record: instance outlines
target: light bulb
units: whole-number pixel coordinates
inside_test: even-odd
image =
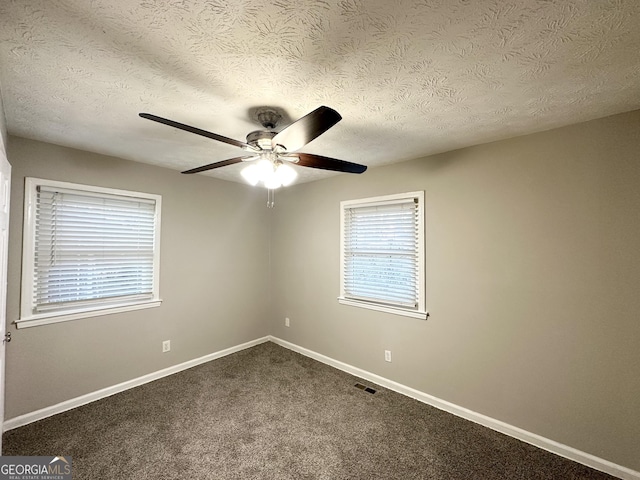
[[[264,184],[265,188],[270,189],[275,189],[279,188],[283,185],[282,184],[278,178],[274,175],[273,175],[268,178],[264,179]]]
[[[255,163],[247,166],[240,172],[243,177],[250,185],[255,186],[261,181],[259,169]]]
[[[276,163],[268,159],[264,158],[244,168],[241,172],[242,177],[250,184],[254,186],[262,182],[267,189],[276,189],[281,187],[290,185],[297,177],[297,172],[289,165],[279,162]]]
[[[274,165],[272,161],[263,158],[255,164],[260,176],[260,181],[272,174],[274,170]]]
[[[294,168],[289,165],[282,163],[277,167],[276,171],[276,175],[279,179],[282,186],[287,186],[291,184],[297,177],[297,173]]]

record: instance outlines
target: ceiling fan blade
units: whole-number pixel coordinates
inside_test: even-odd
[[[259,158],[256,156],[245,156],[241,157],[237,157],[205,165],[181,172],[183,174],[192,174],[201,172],[217,168],[242,162],[250,159]]]
[[[297,165],[308,167],[343,172],[360,174],[367,170],[367,166],[336,159],[312,154],[302,153],[296,153],[295,156],[299,158]]]
[[[179,129],[202,136],[222,142],[249,150],[255,150],[255,148],[246,143],[226,137],[194,127],[174,121],[148,113],[139,113],[140,117],[160,123]]]
[[[286,127],[272,138],[272,145],[275,150],[276,144],[285,147],[288,152],[296,151],[326,131],[342,119],[338,112],[326,106],[321,106],[315,110]]]

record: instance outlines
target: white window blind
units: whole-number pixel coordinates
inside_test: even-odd
[[[26,287],[29,299],[28,312],[23,312],[23,317],[36,317],[49,314],[56,315],[82,310],[106,308],[157,299],[158,237],[158,221],[159,197],[151,195],[147,198],[108,193],[103,188],[98,191],[60,187],[61,182],[54,182],[50,185],[45,181],[33,186],[30,202],[31,214],[30,237],[32,258],[26,264],[31,266]]]
[[[423,250],[424,246],[421,197],[422,191],[417,194],[408,194],[358,201],[342,202],[342,287],[341,298],[358,302],[371,303],[407,310],[420,311],[424,310]]]

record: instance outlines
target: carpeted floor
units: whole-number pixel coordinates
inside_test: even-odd
[[[428,479],[536,479],[610,479],[614,478],[380,387],[374,395],[353,386],[362,380],[271,343],[266,343],[3,434],[4,455],[67,455],[72,457],[74,480],[121,479]]]

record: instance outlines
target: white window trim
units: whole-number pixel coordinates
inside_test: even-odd
[[[159,296],[160,243],[161,221],[161,195],[99,187],[28,177],[25,180],[25,191],[23,232],[21,301],[20,318],[14,322],[17,328],[23,328],[130,311],[161,306],[162,301]],[[48,312],[32,314],[33,300],[35,241],[36,188],[41,185],[64,189],[70,189],[85,192],[153,200],[156,204],[155,214],[156,230],[154,249],[154,270],[152,298],[146,298],[139,301],[129,299],[125,301],[107,301],[103,305],[95,304],[65,312]]]
[[[420,319],[426,319],[429,315],[426,308],[425,253],[426,249],[425,234],[425,220],[424,191],[411,192],[353,200],[344,201],[340,202],[340,294],[337,301],[341,304],[363,308]],[[363,300],[358,300],[345,297],[344,278],[344,260],[345,248],[344,241],[345,209],[355,206],[371,206],[409,199],[418,199],[418,241],[420,246],[418,254],[418,281],[419,295],[417,309],[406,308]]]

